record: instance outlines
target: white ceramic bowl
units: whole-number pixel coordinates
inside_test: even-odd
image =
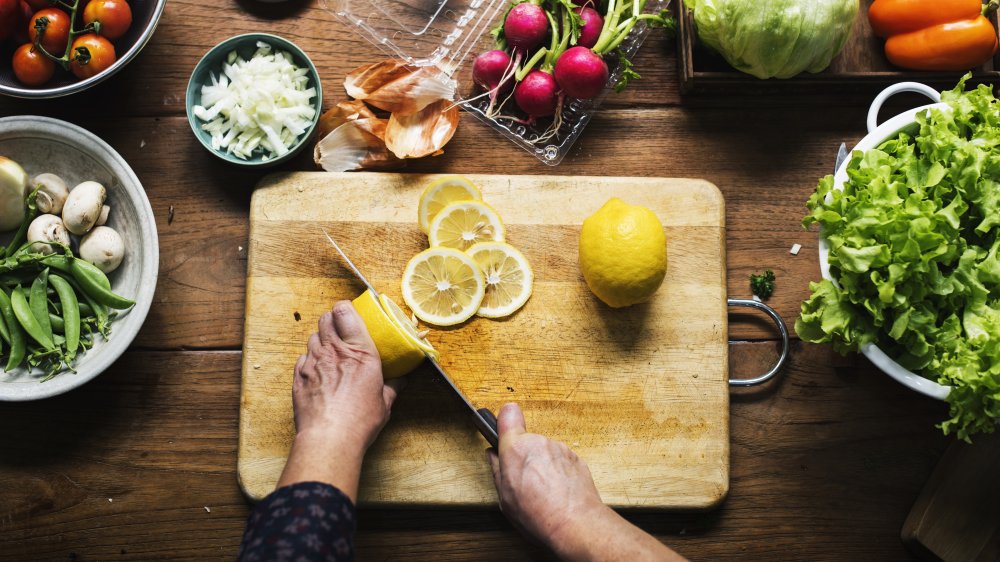
[[[152,302],[158,271],[158,242],[154,217],[143,187],[129,166],[115,150],[92,133],[75,125],[51,118],[31,116],[0,117],[0,154],[18,162],[30,176],[45,172],[53,172],[64,178],[70,187],[87,180],[99,181],[108,189],[108,204],[111,208],[108,224],[122,235],[126,245],[126,255],[120,267],[109,275],[114,292],[135,300],[136,304],[132,309],[120,312],[113,322],[109,341],[96,336],[94,347],[81,355],[75,363],[76,373],[64,372],[43,383],[38,372],[31,373],[23,368],[7,373],[0,373],[0,401],[27,401],[58,395],[86,383],[108,368],[128,347],[142,326]]]
[[[878,146],[901,131],[916,126],[916,115],[932,108],[947,110],[951,107],[940,102],[940,93],[924,84],[905,82],[888,87],[875,98],[869,111],[867,122],[869,133],[850,151],[866,151]],[[942,400],[949,394],[950,387],[943,385],[914,373],[901,366],[874,344],[865,344],[860,351],[876,366],[891,377],[906,386],[925,395]],[[914,92],[923,94],[937,102],[912,109],[891,118],[881,125],[877,125],[878,111],[887,98],[899,92]],[[829,250],[821,228],[819,240],[819,259],[822,277],[836,284],[836,280],[831,276],[828,258]],[[847,178],[848,157],[837,169],[834,178],[834,189],[842,190]]]

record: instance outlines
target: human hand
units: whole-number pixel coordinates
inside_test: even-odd
[[[319,320],[319,331],[309,338],[307,354],[300,357],[295,367],[292,389],[293,409],[297,434],[279,486],[306,480],[325,481],[336,485],[354,500],[363,455],[388,420],[391,408],[403,379],[384,382],[379,355],[363,321],[349,301],[335,303],[332,312],[324,313]]]
[[[488,449],[487,453],[500,499],[501,510],[515,525],[530,536],[550,547],[560,558],[571,561],[626,560],[633,562],[685,562],[684,558],[607,507],[602,502],[586,463],[562,443],[526,431],[524,416],[517,404],[510,403],[502,408],[498,417],[499,451]]]
[[[596,519],[610,510],[602,503],[587,464],[563,443],[526,431],[524,415],[518,405],[511,403],[501,409],[498,418],[499,450],[487,449],[487,455],[491,466],[503,513],[518,527],[532,537],[548,545],[557,552],[564,551],[582,529],[578,522]]]

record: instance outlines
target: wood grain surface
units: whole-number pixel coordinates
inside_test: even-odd
[[[503,321],[475,318],[454,328],[430,330],[429,340],[441,354],[442,365],[474,405],[497,411],[508,400],[522,403],[533,430],[567,443],[588,463],[603,500],[614,507],[692,509],[716,506],[727,494],[729,465],[727,332],[723,201],[717,187],[701,180],[636,178],[472,175],[471,179],[504,220],[507,240],[523,252],[535,271],[533,296],[521,310]],[[251,207],[239,460],[241,485],[251,498],[261,499],[275,488],[294,436],[289,374],[317,320],[337,300],[352,299],[365,290],[333,249],[326,246],[322,229],[328,230],[378,290],[402,305],[400,279],[409,259],[428,246],[415,218],[421,191],[435,175],[306,173],[269,176],[256,188]],[[491,506],[497,502],[491,474],[480,455],[485,442],[463,417],[460,423],[434,414],[449,397],[442,386],[425,381],[433,374],[425,369],[410,377],[412,400],[393,413],[398,422],[366,456],[359,501],[362,505]],[[663,284],[648,303],[615,311],[592,296],[576,264],[580,224],[613,196],[652,209],[665,226],[669,264]]]
[[[295,41],[317,63],[329,108],[342,98],[341,78],[355,67],[383,56],[321,8],[320,0],[291,0],[277,5],[249,0],[168,0],[159,28],[143,52],[115,78],[68,99],[33,101],[0,98],[0,115],[37,114],[65,119],[94,131],[125,157],[145,186],[157,219],[161,248],[160,276],[154,305],[134,348],[106,374],[62,398],[0,408],[0,560],[232,560],[249,508],[237,485],[239,394],[250,198],[262,174],[233,168],[213,158],[196,143],[184,114],[184,90],[197,60],[221,39],[249,30],[273,32]],[[730,494],[720,508],[701,514],[669,511],[628,517],[693,560],[909,560],[898,536],[907,513],[948,442],[933,425],[946,416],[945,406],[906,390],[861,359],[839,358],[829,348],[794,342],[788,371],[764,389],[734,391],[730,401]],[[770,304],[791,321],[808,292],[808,281],[819,279],[815,233],[800,229],[805,201],[821,176],[830,173],[839,142],[852,145],[865,135],[864,118],[875,87],[848,94],[747,96],[738,90],[696,97],[679,94],[675,41],[654,30],[634,63],[643,77],[622,94],[609,97],[561,166],[549,169],[467,115],[443,156],[411,162],[409,172],[587,175],[702,178],[718,186],[726,202],[727,293],[732,297],[749,297],[748,274],[771,268],[779,280]],[[522,539],[497,511],[365,509],[361,511],[358,545],[365,560],[546,560],[550,556]],[[730,369],[737,377],[757,374],[777,356],[771,326],[755,314],[730,315],[730,336],[746,342],[730,345]],[[922,98],[900,96],[882,115],[923,103]],[[280,168],[287,171],[315,169],[306,155]],[[788,252],[794,242],[804,246],[796,257]]]

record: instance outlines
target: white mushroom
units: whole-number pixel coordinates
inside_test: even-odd
[[[29,177],[21,166],[14,161],[4,157],[0,156],[0,231],[8,231],[18,228],[25,218],[25,205],[24,201]]]
[[[68,233],[64,227],[62,219],[56,215],[48,214],[42,214],[35,218],[30,224],[27,231],[27,240],[30,242],[57,242],[66,246],[70,245],[70,238]],[[36,252],[47,254],[52,254],[55,250],[50,244],[33,244],[31,249]]]
[[[109,217],[110,210],[110,206],[104,204],[102,207],[101,213],[95,225],[96,226],[102,226],[106,224]]]
[[[79,246],[79,253],[82,259],[92,263],[104,272],[109,273],[117,268],[122,261],[125,251],[124,243],[120,235],[110,227],[98,226],[82,237]]]
[[[69,190],[63,179],[56,175],[51,173],[43,173],[34,177],[31,183],[32,188],[37,189],[36,202],[38,210],[42,213],[48,213],[57,215],[61,213],[65,202],[69,194]]]
[[[99,183],[92,181],[86,181],[76,186],[69,194],[62,212],[62,218],[66,228],[70,232],[77,235],[84,235],[94,226],[101,214],[106,195],[106,189]]]

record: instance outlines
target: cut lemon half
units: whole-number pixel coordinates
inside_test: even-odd
[[[411,259],[404,270],[402,281],[402,293],[405,302],[418,318],[427,323],[439,326],[449,326],[461,323],[473,316],[479,308],[485,295],[485,279],[478,265],[471,257],[460,251],[451,248],[433,247],[418,254]]]
[[[367,290],[351,302],[363,320],[377,348],[382,365],[383,377],[387,379],[397,378],[407,374],[421,364],[425,357],[425,351],[407,331],[406,326],[409,322],[402,323],[395,320],[382,307],[374,293]]]
[[[431,247],[443,246],[464,251],[476,243],[488,241],[504,241],[505,229],[497,211],[483,201],[460,201],[445,206],[431,222],[428,235]]]
[[[531,267],[524,255],[514,247],[504,242],[482,242],[471,246],[466,252],[479,266],[483,272],[486,285],[485,296],[476,315],[489,318],[502,318],[512,314],[523,306],[532,294],[533,274]]]
[[[423,233],[429,233],[430,224],[433,219],[444,207],[453,202],[475,200],[482,200],[482,195],[480,191],[469,179],[459,175],[451,175],[436,179],[428,184],[420,198],[418,208],[418,222]]]
[[[408,338],[417,346],[427,353],[432,355],[436,358],[440,355],[420,332],[414,322],[396,303],[385,294],[381,294],[379,297],[383,308],[388,314],[390,318],[394,320],[397,325],[401,327]]]

